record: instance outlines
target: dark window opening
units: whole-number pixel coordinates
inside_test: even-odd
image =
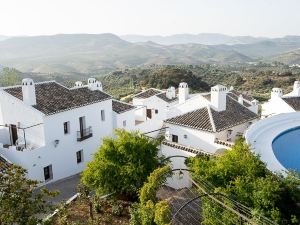
[[[156,108],[155,110],[155,114],[158,114],[158,110]]]
[[[69,132],[70,128],[69,130],[69,122],[64,122],[63,126],[64,124],[64,134],[69,134],[70,130]]]
[[[79,151],[77,151],[76,154],[77,163],[79,163],[83,162],[83,151],[81,150]]]
[[[174,142],[178,143],[178,136],[176,135],[172,135],[172,142]]]
[[[52,166],[53,165],[48,165],[50,166],[44,167],[44,177],[45,181],[49,181],[49,180],[53,179]]]

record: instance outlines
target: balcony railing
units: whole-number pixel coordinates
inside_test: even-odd
[[[77,141],[80,142],[89,138],[93,136],[92,128],[91,126],[87,128],[80,131],[77,131]]]

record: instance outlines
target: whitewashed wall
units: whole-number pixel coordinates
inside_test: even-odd
[[[23,128],[43,123],[43,114],[32,107],[26,105],[20,100],[14,97],[3,91],[0,91],[0,103],[2,110],[2,123],[7,124],[13,124],[18,125]],[[35,126],[26,130],[26,139],[29,145],[33,144],[38,147],[45,145],[44,131],[43,126]],[[0,137],[0,142],[7,142],[3,144],[10,144],[10,138],[8,132],[7,134],[8,128],[0,127],[0,131],[2,128],[2,134],[6,133],[5,136]],[[18,135],[19,136],[23,137],[23,133],[20,129]]]
[[[176,189],[180,189],[186,187],[191,187],[192,183],[189,178],[190,178],[189,172],[182,170],[183,174],[184,174],[182,179],[179,179],[179,171],[175,171],[173,176],[172,177],[167,179],[167,185],[171,187]],[[195,154],[174,148],[164,145],[162,145],[161,150],[161,154],[162,154],[166,157],[174,156],[176,155],[188,157],[193,157],[196,155]],[[172,164],[172,169],[187,169],[187,168],[185,164],[185,158],[179,157],[173,157],[175,158],[170,158],[171,166]]]
[[[52,182],[81,172],[84,168],[87,162],[91,160],[93,155],[102,143],[102,138],[112,134],[112,99],[98,103],[52,115],[44,118],[45,142],[45,146],[34,150],[12,151],[5,149],[0,149],[0,153],[4,155],[9,160],[23,167],[28,170],[28,177],[36,180],[44,181],[44,175],[43,168],[48,165],[52,164],[53,176]],[[85,116],[86,120],[86,127],[92,126],[93,133],[93,137],[87,139],[80,142],[77,141],[77,131],[79,131],[79,117]],[[83,163],[77,164],[76,157],[76,152],[83,149]],[[70,134],[64,134],[63,123],[69,121],[70,121]],[[105,109],[105,121],[101,121],[101,109]],[[54,141],[59,139],[59,143],[55,148]]]
[[[215,137],[215,133],[212,133],[193,129],[186,127],[166,123],[167,129],[171,136],[173,134],[178,136],[178,143],[187,146],[202,149],[208,152],[214,153],[219,147],[219,146],[214,143]],[[187,135],[187,138],[184,138],[184,135]],[[170,136],[170,141],[172,140],[171,138]]]
[[[282,98],[278,97],[277,98],[271,99],[267,102],[263,104],[262,105],[262,117],[264,117],[273,116],[278,114],[285,113],[295,112],[295,110],[286,103]]]
[[[133,109],[119,114],[115,112],[113,112],[113,128],[124,129],[128,131],[131,131],[135,129],[135,110]],[[124,126],[123,121],[126,121],[126,126]]]

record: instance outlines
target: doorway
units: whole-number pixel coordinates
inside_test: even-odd
[[[18,138],[17,127],[16,125],[12,124],[10,126],[10,132],[11,138],[10,136],[11,140],[11,145],[16,145],[16,142]]]

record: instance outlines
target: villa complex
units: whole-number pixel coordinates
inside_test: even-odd
[[[4,88],[0,89],[0,151],[1,161],[8,161],[24,167],[28,172],[28,177],[44,182],[52,182],[81,172],[100,146],[103,138],[107,136],[112,136],[115,128],[124,129],[130,131],[137,130],[153,138],[164,136],[160,153],[168,157],[176,155],[187,157],[200,154],[205,155],[211,155],[218,154],[231,147],[236,138],[244,135],[246,130],[259,120],[258,109],[258,101],[249,96],[222,85],[213,86],[210,92],[204,93],[189,93],[188,83],[179,83],[178,88],[170,87],[166,90],[160,90],[151,88],[133,96],[132,104],[122,102],[114,99],[102,90],[102,83],[93,78],[89,78],[86,86],[78,80],[72,88],[68,88],[54,81],[36,83],[31,79],[23,79],[22,85]],[[294,91],[283,97],[281,89],[273,89],[271,99],[263,105],[263,115],[268,116],[285,112],[296,111],[300,90],[299,82],[295,82]],[[174,158],[170,160],[175,168],[185,168],[184,158]],[[169,185],[178,188],[189,185],[187,180],[177,183],[169,179]]]

